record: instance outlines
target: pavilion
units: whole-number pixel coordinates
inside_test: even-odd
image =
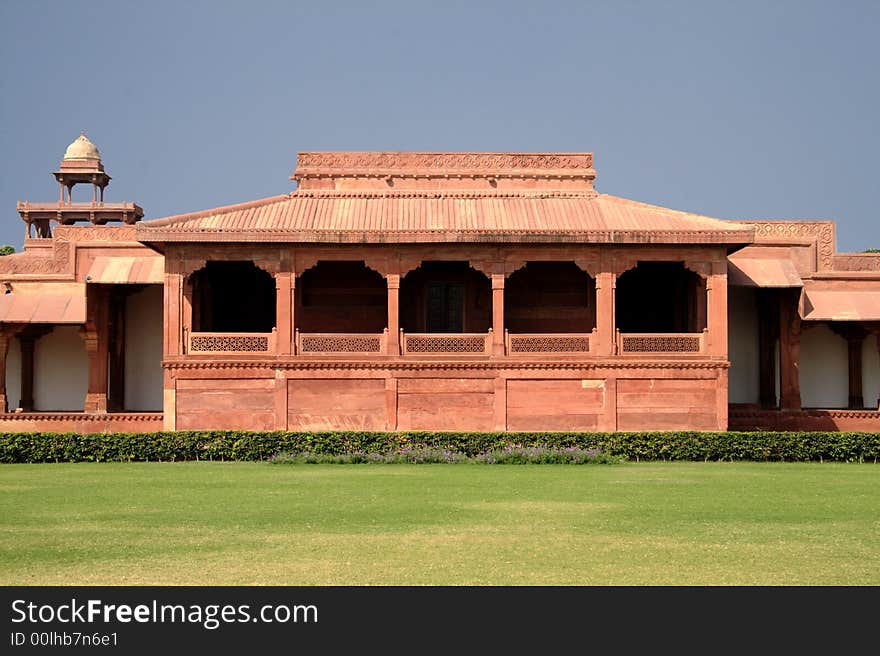
[[[777,429],[880,430],[880,255],[836,253],[833,221],[721,220],[599,193],[592,153],[299,152],[292,192],[245,203],[147,221],[140,205],[103,201],[109,179],[97,148],[82,134],[67,150],[55,175],[61,193],[57,202],[17,204],[26,228],[24,252],[0,258],[0,430],[151,431],[160,429],[574,431]],[[73,201],[76,184],[92,184],[91,200]]]

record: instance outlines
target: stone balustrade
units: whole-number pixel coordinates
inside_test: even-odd
[[[707,338],[708,330],[697,333],[623,333],[617,332],[617,354],[705,354],[707,350]]]

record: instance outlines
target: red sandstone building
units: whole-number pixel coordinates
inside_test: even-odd
[[[299,153],[293,192],[242,204],[148,221],[137,204],[104,202],[109,179],[94,145],[82,135],[68,149],[57,173],[59,201],[17,205],[27,230],[24,252],[0,258],[0,355],[0,430],[148,431],[161,429],[596,430],[801,428],[879,431],[880,355],[880,256],[836,253],[832,221],[725,221],[597,193],[591,153]],[[74,202],[72,189],[81,182],[93,186],[90,202]]]

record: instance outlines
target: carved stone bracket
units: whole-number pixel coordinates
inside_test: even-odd
[[[525,260],[506,260],[504,263],[504,275],[509,278],[512,274],[525,267],[529,263]]]
[[[252,260],[253,264],[260,269],[273,276],[282,271],[282,267],[280,259],[277,255],[272,257],[254,258]]]
[[[574,260],[575,265],[590,276],[595,279],[598,275],[600,271],[600,264],[597,258],[579,258]]]
[[[398,271],[402,278],[422,265],[422,258],[417,256],[400,256]]]
[[[472,259],[468,261],[470,267],[486,276],[487,278],[491,279],[494,272],[495,272],[496,266],[494,262],[483,260],[474,260]],[[499,267],[503,269],[503,263]]]
[[[702,279],[707,280],[714,273],[712,262],[702,261],[685,260],[683,263],[684,267],[690,271],[700,276]]]
[[[183,273],[184,277],[188,278],[199,271],[205,268],[207,264],[207,260],[191,260],[184,263],[184,269]]]

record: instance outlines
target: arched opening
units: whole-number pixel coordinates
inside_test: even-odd
[[[297,305],[297,326],[303,333],[381,333],[387,325],[387,288],[385,279],[381,274],[367,267],[363,261],[322,261],[302,274],[296,287]]]
[[[197,332],[245,333],[269,333],[276,326],[276,295],[273,277],[249,261],[212,261],[191,276],[192,292],[192,331]]]
[[[487,276],[470,267],[467,261],[426,261],[402,279],[400,289],[400,326],[405,332],[426,333],[487,333],[491,325],[492,315],[491,284]]]
[[[595,302],[595,280],[573,262],[528,262],[524,267],[511,274],[505,285],[505,327],[512,333],[589,333],[596,325]]]
[[[697,274],[689,270],[680,262],[639,262],[639,263],[619,277],[616,287],[616,321],[618,330],[622,333],[696,333],[706,329],[706,282]]]

